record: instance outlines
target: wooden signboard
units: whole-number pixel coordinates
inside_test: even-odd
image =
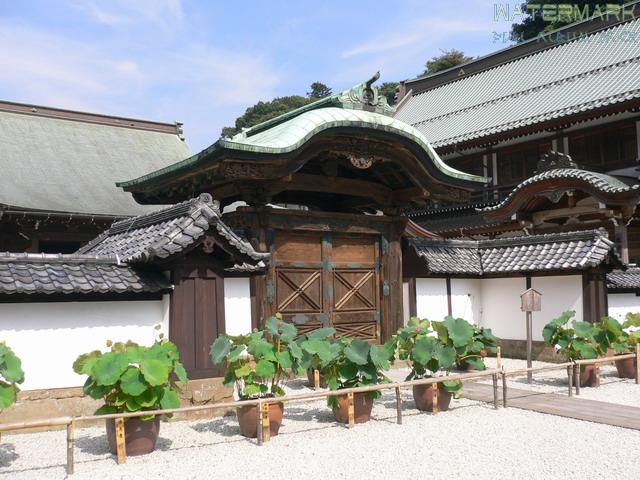
[[[541,302],[542,294],[533,288],[530,288],[521,294],[521,310],[525,312],[541,311]]]

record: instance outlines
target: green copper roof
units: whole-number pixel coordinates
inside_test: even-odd
[[[438,170],[448,177],[470,182],[487,183],[489,178],[464,173],[446,165],[432,148],[427,138],[416,128],[392,116],[394,109],[388,105],[384,96],[379,95],[376,88],[370,84],[380,76],[377,74],[371,79],[348,90],[325,98],[245,130],[231,138],[222,138],[212,145],[198,154],[165,168],[133,180],[118,183],[118,187],[129,188],[159,177],[188,170],[220,150],[274,155],[289,153],[299,148],[314,136],[326,130],[336,128],[359,128],[381,131],[401,136],[418,145],[422,151]]]

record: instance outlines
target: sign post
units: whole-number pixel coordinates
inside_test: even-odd
[[[532,311],[541,311],[541,299],[542,295],[533,288],[529,288],[521,294],[521,310],[526,312],[526,336],[527,342],[526,346],[527,352],[527,367],[528,369],[532,368]],[[532,378],[532,371],[527,371],[527,383],[531,384]]]

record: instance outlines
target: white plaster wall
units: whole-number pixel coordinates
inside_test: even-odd
[[[481,280],[481,312],[480,325],[486,328],[491,328],[493,333],[500,338],[511,339],[517,339],[526,338],[524,313],[520,311],[520,295],[526,288],[525,278],[486,278]]]
[[[542,294],[542,310],[539,312],[533,312],[533,336],[534,340],[543,340],[542,334],[542,330],[547,323],[554,318],[558,317],[564,311],[572,310],[576,311],[575,320],[582,321],[584,317],[583,312],[582,285],[582,275],[568,275],[570,276],[532,277],[532,287]],[[524,319],[524,313],[522,315]]]
[[[86,377],[75,374],[71,367],[78,355],[98,349],[106,350],[106,340],[119,341],[132,341],[148,345],[155,341],[155,324],[162,323],[165,335],[168,331],[166,300],[147,301],[75,302],[37,303],[20,303],[0,304],[0,339],[5,341],[21,359],[25,373],[25,381],[21,386],[22,390],[82,386]]]
[[[409,289],[410,287],[408,282],[403,282],[403,323],[406,327],[410,318],[409,299]]]
[[[444,278],[416,278],[416,304],[417,316],[421,318],[426,318],[430,320],[441,320],[448,315],[447,293],[446,288],[446,282]]]
[[[224,278],[225,304],[225,319],[226,333],[230,335],[237,335],[246,334],[251,332],[251,312],[250,289],[249,278]]]
[[[640,297],[635,295],[634,293],[610,293],[608,296],[608,314],[622,322],[628,312],[640,312]]]
[[[462,318],[472,323],[480,324],[481,318],[482,304],[481,279],[463,279],[451,278],[451,285],[452,315],[456,318]]]

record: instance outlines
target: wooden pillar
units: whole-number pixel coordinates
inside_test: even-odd
[[[451,283],[451,278],[447,276],[446,281],[446,287],[447,303],[448,315],[451,316],[452,314],[452,304]]]
[[[417,316],[417,298],[416,283],[416,279],[417,278],[413,277],[408,280],[409,294],[409,312],[411,318]]]
[[[628,264],[629,262],[628,234],[628,229],[626,224],[623,222],[615,226],[615,241],[619,248],[623,263]]]
[[[606,281],[606,275],[604,271],[600,269],[590,269],[583,273],[583,301],[584,321],[595,323],[599,321],[601,317],[607,315],[608,311],[608,305]]]
[[[406,223],[406,219],[401,219],[393,223],[389,229],[388,234],[382,237],[381,253],[382,293],[381,298],[381,327],[382,329],[380,341],[385,341],[391,337],[403,324],[402,258],[401,235]]]

